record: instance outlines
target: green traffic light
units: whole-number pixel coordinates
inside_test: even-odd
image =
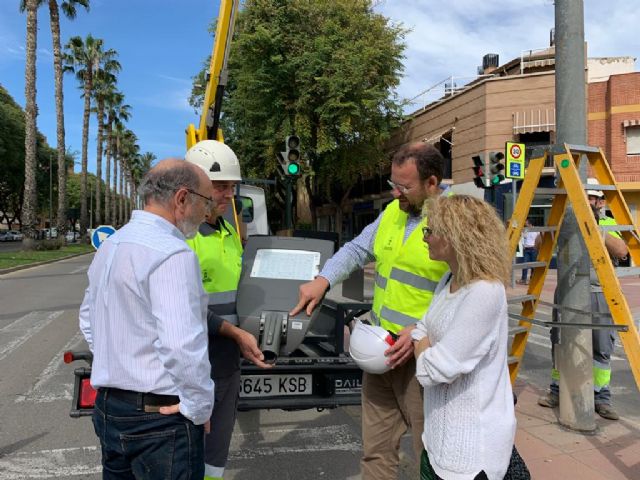
[[[289,163],[287,166],[287,173],[290,175],[298,175],[300,171],[300,167],[299,164],[295,163]]]

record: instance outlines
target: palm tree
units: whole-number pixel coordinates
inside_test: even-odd
[[[151,168],[157,157],[156,155],[150,152],[146,152],[136,156],[131,166],[132,187],[131,198],[132,208],[138,208],[138,187],[142,178]]]
[[[125,208],[125,202],[127,198],[125,191],[125,177],[127,184],[130,184],[130,164],[132,160],[139,152],[139,147],[137,144],[137,136],[130,130],[126,130],[123,137],[120,147],[120,167],[121,171],[120,180],[120,194],[118,205],[118,218],[121,225],[126,221]]]
[[[114,224],[119,225],[118,213],[116,200],[118,192],[118,169],[121,147],[127,130],[122,121],[116,120],[113,127],[112,136],[113,143],[111,147],[113,156],[114,179],[111,200],[111,205],[112,219]]]
[[[64,120],[63,99],[63,74],[60,35],[60,22],[59,9],[57,0],[37,0],[38,9],[47,1],[49,8],[50,23],[52,38],[54,65],[55,96],[57,128],[57,149],[58,185],[57,230],[60,238],[64,238],[64,233],[66,229],[66,211],[67,207],[66,188],[66,177],[67,173]],[[60,6],[65,16],[69,19],[75,19],[77,12],[77,5],[89,10],[89,0],[63,0]],[[20,0],[20,11],[26,10],[26,0]]]
[[[84,104],[81,164],[81,197],[80,230],[81,237],[84,238],[88,223],[86,192],[87,188],[87,154],[89,127],[89,120],[94,77],[100,68],[113,71],[113,67],[107,67],[113,62],[118,63],[115,59],[117,53],[114,49],[103,50],[103,39],[96,39],[88,34],[85,40],[78,36],[72,37],[65,46],[64,63],[64,70],[75,73],[83,90]],[[100,182],[97,183],[99,189]]]
[[[37,205],[36,176],[37,153],[36,136],[37,132],[36,119],[37,114],[36,95],[36,59],[37,37],[37,10],[38,4],[37,0],[26,0],[25,9],[27,13],[26,44],[25,89],[25,176],[24,193],[22,209],[22,226],[26,241],[25,246],[31,247],[35,238],[36,209]]]
[[[105,125],[106,135],[105,135],[106,176],[105,199],[105,223],[110,224],[113,222],[112,215],[113,210],[112,205],[112,194],[110,186],[111,172],[111,160],[114,156],[115,152],[115,140],[113,134],[113,129],[116,122],[122,122],[129,119],[131,107],[124,103],[124,93],[115,90],[105,97],[105,106],[107,121]],[[115,174],[114,176],[114,189],[115,187]]]
[[[55,96],[57,128],[57,153],[58,175],[58,192],[57,229],[59,238],[63,239],[67,224],[66,212],[67,208],[66,187],[66,180],[67,170],[65,162],[66,156],[63,101],[63,75],[59,12],[57,0],[48,0],[52,38],[54,63]],[[75,19],[77,12],[76,7],[81,6],[89,11],[89,0],[69,0],[61,2],[61,8],[65,16],[69,19]]]
[[[97,71],[94,80],[93,94],[95,101],[95,110],[98,128],[97,135],[97,152],[96,157],[97,165],[96,174],[99,180],[102,178],[102,164],[103,142],[104,119],[105,113],[105,98],[109,96],[114,92],[116,88],[115,84],[116,80],[114,73],[121,68],[118,62],[113,61],[108,65],[104,65],[114,69],[112,71],[108,71],[102,68]],[[96,197],[96,222],[99,226],[102,222],[101,209],[102,194],[101,189],[101,182],[97,182]]]

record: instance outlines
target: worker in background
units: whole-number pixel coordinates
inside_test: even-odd
[[[364,228],[361,234],[346,244],[329,260],[315,279],[300,286],[299,302],[289,314],[293,316],[305,308],[309,315],[320,302],[327,290],[343,281],[355,270],[372,261],[376,261],[376,275],[371,322],[397,335],[398,339],[385,353],[391,370],[381,374],[363,372],[362,404],[363,456],[361,463],[363,480],[396,480],[398,472],[400,439],[409,427],[412,431],[414,449],[419,460],[423,447],[421,436],[424,424],[422,390],[415,377],[416,367],[411,337],[411,332],[428,308],[439,280],[448,269],[446,263],[432,260],[428,257],[428,248],[423,241],[422,228],[427,220],[421,218],[421,210],[425,199],[443,194],[440,185],[444,160],[440,152],[431,145],[421,142],[403,146],[392,158],[390,184],[394,199],[373,223]]]
[[[530,230],[533,226],[529,218],[525,222],[525,228],[522,236],[523,238],[523,262],[527,263],[536,261],[538,248],[540,243],[541,237],[539,232],[532,231]],[[527,285],[528,283],[527,274],[530,269],[532,274],[534,269],[523,268],[521,278],[517,283],[523,285]]]
[[[618,420],[619,416],[611,404],[611,393],[610,389],[611,371],[610,359],[614,349],[615,336],[614,329],[592,329],[593,370],[594,398],[595,410],[601,417],[612,420]],[[597,314],[610,314],[610,310],[604,296],[602,288],[596,274],[592,272],[590,277],[591,289],[591,309],[594,313],[593,323],[602,324],[612,324],[612,319]],[[553,366],[552,371],[552,380],[549,392],[538,399],[538,404],[545,407],[553,408],[559,404],[559,372],[555,367],[555,346],[559,342],[558,328],[552,328],[551,333]],[[615,220],[605,215],[605,200],[603,192],[599,190],[586,190],[589,202],[599,225],[616,225]],[[603,238],[606,248],[614,263],[628,255],[628,248],[618,232],[605,232]],[[587,184],[597,185],[598,181],[593,178],[587,178]],[[558,321],[558,311],[554,308],[552,315],[553,321]],[[558,303],[557,288],[554,297],[554,304]]]
[[[222,216],[228,208],[232,208],[236,186],[241,179],[240,165],[234,152],[225,144],[212,140],[198,142],[186,152],[186,160],[203,168],[211,181],[215,203],[195,237],[187,242],[197,255],[201,270],[203,287],[209,298],[208,311],[209,357],[212,367],[212,377],[216,385],[214,410],[211,420],[215,427],[205,437],[205,480],[222,479],[228,455],[231,438],[236,417],[240,385],[240,354],[253,363],[264,368],[268,367],[253,335],[239,328],[236,310],[236,295],[241,272],[243,247],[240,235],[234,226],[225,220]]]

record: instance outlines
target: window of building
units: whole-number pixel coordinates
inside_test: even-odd
[[[627,155],[640,155],[640,125],[633,126],[629,126],[625,128],[625,132],[627,148]]]
[[[525,143],[526,147],[533,147],[550,146],[552,143],[552,132],[547,131],[543,132],[539,132],[521,133],[518,136],[518,141],[521,143]],[[554,167],[553,158],[550,156],[545,164],[545,167]],[[527,167],[528,165],[529,158],[526,158],[525,160]]]
[[[439,149],[444,158],[443,173],[443,179],[452,179],[452,145],[453,145],[452,141],[453,129],[448,131],[440,136],[440,140],[434,146]]]

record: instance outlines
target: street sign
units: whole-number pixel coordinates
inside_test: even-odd
[[[513,179],[524,179],[525,163],[525,143],[520,143],[506,142],[506,161],[507,165],[505,177]]]
[[[91,236],[91,242],[95,249],[97,250],[104,240],[117,231],[113,226],[109,225],[101,225],[94,229]]]

